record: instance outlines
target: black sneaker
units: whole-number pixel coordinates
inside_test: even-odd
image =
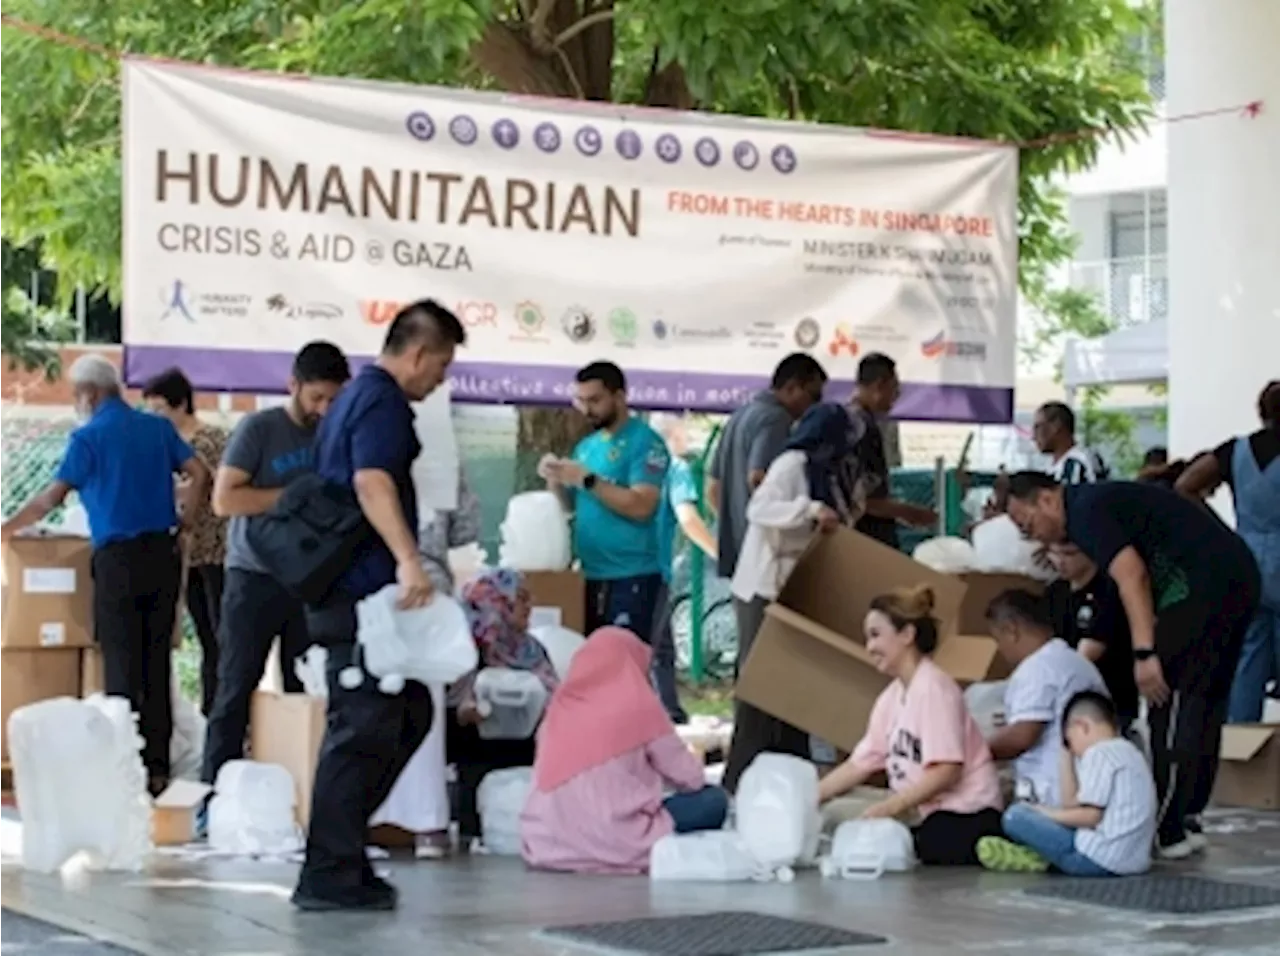
[[[377,883],[366,884],[333,892],[320,892],[298,886],[290,900],[298,910],[307,912],[362,911],[390,911],[396,909],[398,893],[388,882],[379,879]]]

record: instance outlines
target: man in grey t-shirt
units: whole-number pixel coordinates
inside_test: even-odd
[[[284,487],[300,474],[311,471],[315,427],[350,376],[348,361],[335,344],[313,341],[296,354],[289,386],[290,398],[284,406],[260,411],[245,418],[234,431],[216,474],[212,499],[215,512],[229,518],[226,576],[221,612],[217,693],[208,719],[202,778],[211,785],[224,762],[242,757],[252,695],[262,678],[272,645],[278,635],[281,641],[280,660],[284,690],[297,693],[303,689],[293,670],[294,661],[309,645],[302,602],[287,592],[265,569],[248,541],[248,528],[273,506]]]

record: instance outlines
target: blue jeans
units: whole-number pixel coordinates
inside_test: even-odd
[[[652,649],[652,681],[662,703],[673,723],[683,724],[688,722],[688,716],[680,702],[676,677],[676,657],[672,627],[673,599],[668,585],[663,585],[658,602],[659,608],[650,642]]]
[[[721,829],[727,817],[729,803],[727,793],[720,787],[706,786],[697,791],[673,794],[664,799],[663,804],[673,820],[676,833],[686,833]]]
[[[1002,825],[1007,839],[1033,850],[1050,863],[1053,868],[1069,876],[1084,877],[1102,877],[1115,875],[1075,849],[1075,837],[1076,831],[1052,820],[1027,804],[1014,804],[1005,811],[1002,818]]]
[[[1273,679],[1280,680],[1280,612],[1265,605],[1259,605],[1245,636],[1231,691],[1228,713],[1228,723],[1255,723],[1261,721],[1264,709],[1266,684]]]

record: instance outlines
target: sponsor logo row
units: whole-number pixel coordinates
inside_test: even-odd
[[[489,301],[467,300],[452,305],[466,329],[506,329],[511,340],[535,343],[562,340],[581,345],[604,343],[620,347],[713,344],[736,338],[731,328],[694,326],[641,317],[630,307],[616,306],[602,313],[578,304],[553,314],[535,301],[525,300],[506,310]],[[292,298],[280,292],[260,299],[241,293],[209,293],[196,290],[180,279],[161,290],[161,321],[191,322],[248,317],[330,323],[346,318],[347,310],[335,303]],[[790,325],[759,321],[752,323],[738,334],[753,348],[778,351],[795,347],[829,360],[854,359],[868,351],[882,350],[898,357],[912,337],[890,326],[838,323],[825,327],[816,318],[806,317]],[[986,342],[955,338],[943,331],[917,342],[920,356],[932,360],[984,361],[988,355]],[[370,299],[357,304],[361,321],[372,326],[387,326],[407,302]]]

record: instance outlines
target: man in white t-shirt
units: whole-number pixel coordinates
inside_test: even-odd
[[[986,868],[1004,871],[1040,871],[1052,866],[1055,870],[1076,877],[1128,876],[1149,870],[1157,822],[1158,802],[1153,777],[1141,751],[1121,735],[1114,704],[1103,695],[1088,691],[1075,695],[1065,707],[1063,742],[1061,753],[1062,805],[1054,807],[1016,803],[1003,814],[1002,823],[1006,838],[985,837],[976,845],[978,858]]]
[[[1000,653],[1014,669],[1005,690],[1005,725],[988,741],[996,760],[1014,760],[1016,798],[1039,804],[1058,805],[1060,798],[1059,784],[1063,710],[1070,699],[1084,690],[1107,694],[1105,683],[1094,665],[1053,634],[1047,600],[1026,590],[1005,590],[993,600],[986,614]]]
[[[1076,443],[1075,434],[1075,415],[1067,405],[1061,402],[1047,402],[1038,409],[1033,420],[1033,437],[1038,449],[1050,457],[1050,464],[1046,471],[1061,483],[1070,485],[1095,482],[1107,478],[1106,470],[1098,456],[1089,449]]]

